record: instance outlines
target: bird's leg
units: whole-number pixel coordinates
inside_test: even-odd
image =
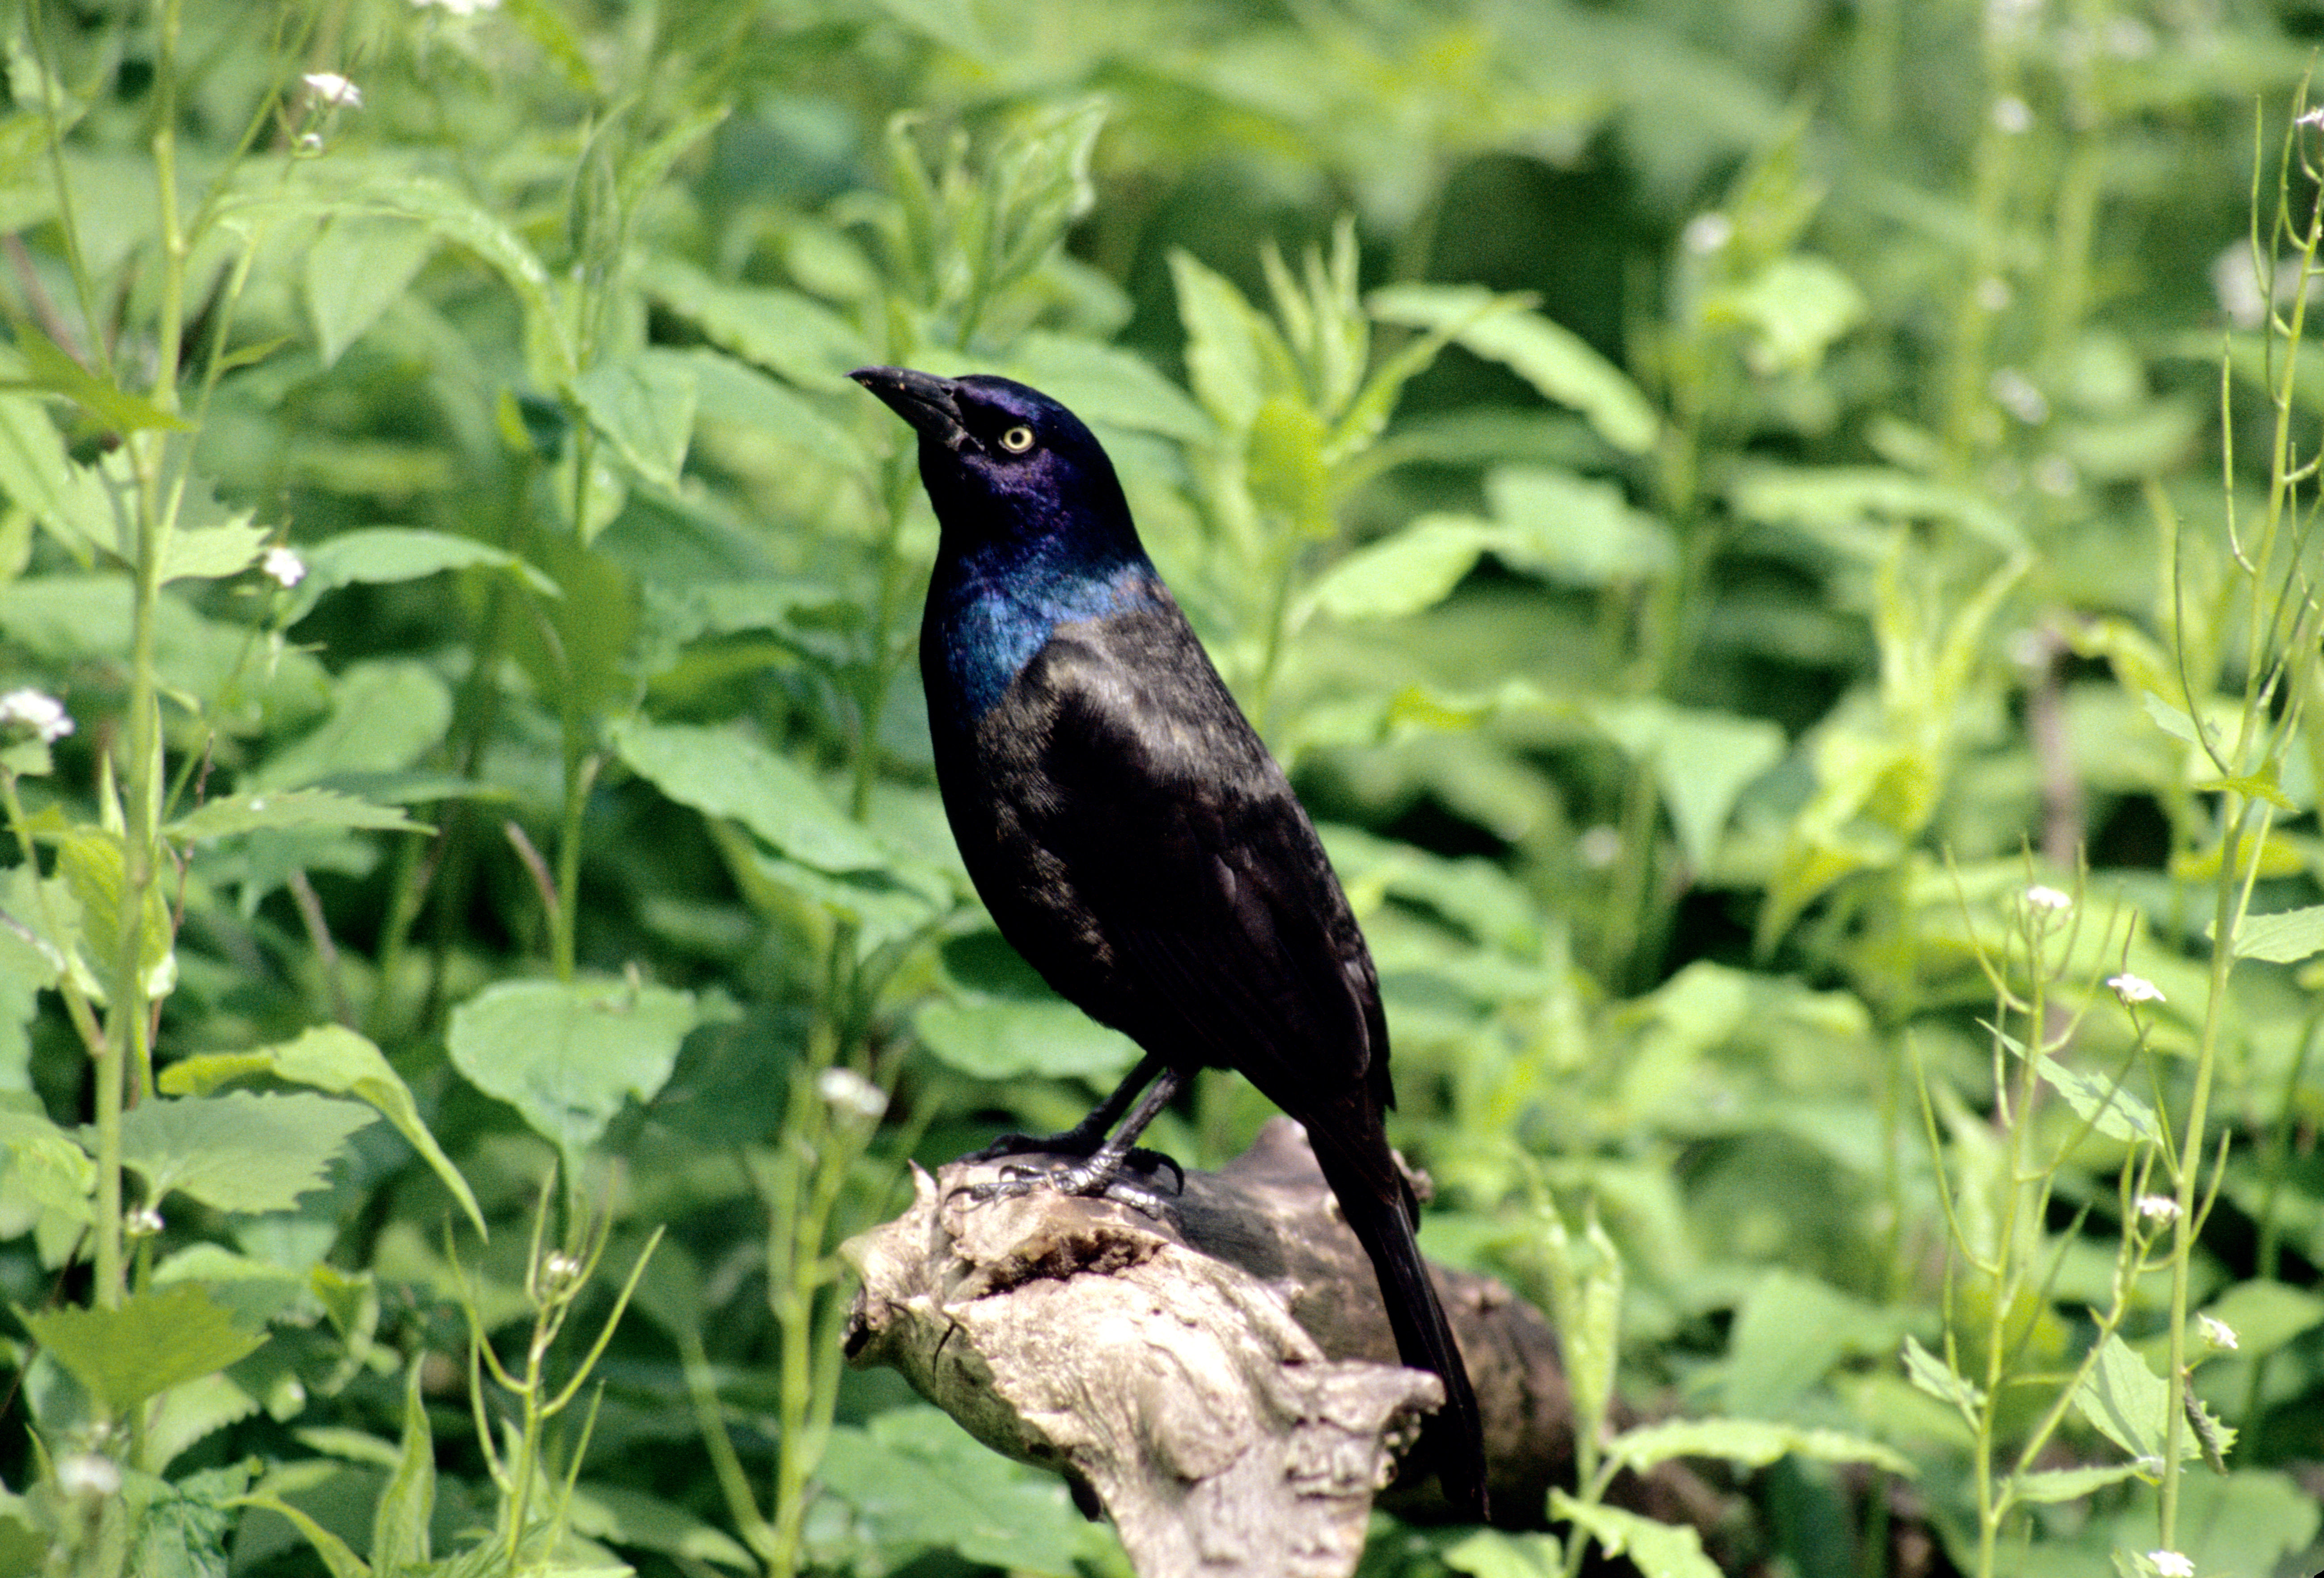
[[[1164,1203],[1162,1196],[1143,1183],[1121,1177],[1126,1163],[1148,1171],[1165,1166],[1175,1175],[1176,1190],[1184,1191],[1184,1170],[1168,1156],[1135,1148],[1134,1141],[1182,1088],[1186,1075],[1150,1054],[1114,1094],[1075,1129],[1048,1140],[1011,1145],[1025,1137],[1010,1136],[977,1155],[976,1159],[1039,1153],[1077,1155],[1084,1158],[1062,1167],[1014,1168],[1014,1176],[971,1186],[972,1197],[982,1200],[1020,1195],[1040,1187],[1083,1196],[1119,1195],[1147,1210]],[[1120,1126],[1108,1133],[1117,1117]]]

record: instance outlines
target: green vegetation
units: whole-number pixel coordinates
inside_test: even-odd
[[[864,362],[1011,374],[1065,400],[1106,439],[1161,567],[1315,810],[1375,948],[1396,1036],[1400,1144],[1437,1179],[1433,1251],[1496,1271],[1557,1313],[1586,1440],[1538,1535],[1379,1527],[1368,1572],[1573,1575],[1594,1549],[1662,1578],[1715,1573],[1698,1536],[1604,1501],[1618,1472],[1686,1456],[1736,1497],[1719,1563],[1791,1574],[2261,1574],[2317,1568],[2324,1455],[2324,1006],[2319,489],[2324,368],[2308,345],[2324,128],[2298,121],[2319,14],[2298,5],[2004,0],[1981,5],[882,0],[29,2],[0,13],[0,1269],[10,1400],[0,1447],[0,1573],[187,1574],[1121,1573],[1111,1536],[879,1375],[843,1371],[841,1240],[900,1207],[907,1162],[1072,1121],[1130,1058],[1013,962],[966,888],[932,785],[912,651],[933,531],[899,423],[843,376]],[[1233,1155],[1267,1109],[1228,1078],[1155,1135],[1192,1165]]]

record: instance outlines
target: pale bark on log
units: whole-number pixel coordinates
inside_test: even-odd
[[[916,1201],[901,1217],[850,1241],[844,1252],[862,1278],[846,1339],[853,1364],[889,1364],[995,1451],[1062,1472],[1113,1518],[1139,1578],[1346,1578],[1360,1557],[1369,1510],[1442,1394],[1434,1377],[1398,1366],[1371,1266],[1343,1223],[1297,1125],[1277,1119],[1246,1154],[1216,1174],[1192,1172],[1166,1211],[1043,1191],[980,1203],[964,1186],[1002,1176],[1009,1163],[953,1163],[934,1178],[915,1168]],[[1554,1336],[1539,1315],[1495,1280],[1437,1269],[1437,1280],[1483,1410],[1496,1508],[1519,1524],[1537,1521],[1548,1485],[1571,1481],[1571,1426]],[[1434,1482],[1405,1496],[1399,1510],[1425,1512]]]

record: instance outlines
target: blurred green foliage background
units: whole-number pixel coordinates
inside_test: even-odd
[[[1593,1540],[1652,1574],[2310,1573],[2324,1491],[2324,1070],[2313,1057],[2323,934],[2313,476],[2324,374],[2302,344],[2323,131],[2294,123],[2324,10],[2248,0],[1280,0],[40,2],[1,11],[0,680],[11,869],[0,875],[0,1269],[13,1385],[0,1445],[0,1570],[188,1574],[421,1572],[1120,1573],[1112,1536],[880,1375],[841,1370],[842,1240],[903,1203],[906,1163],[1071,1121],[1131,1058],[1010,956],[966,886],[935,797],[913,648],[934,533],[899,424],[844,376],[867,362],[1016,375],[1072,405],[1107,442],[1157,560],[1317,817],[1377,955],[1397,1047],[1398,1142],[1439,1186],[1426,1241],[1554,1308],[1591,1447],[1544,1535],[1377,1526],[1368,1573],[1574,1573]],[[1600,1502],[1612,1470],[1685,1454],[1725,1500],[1711,1546]],[[1155,1133],[1191,1166],[1234,1155],[1268,1109],[1224,1075]],[[1691,1438],[1612,1435],[1618,1417],[1723,1421]]]

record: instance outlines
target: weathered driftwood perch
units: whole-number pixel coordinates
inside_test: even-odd
[[[982,1203],[963,1188],[1001,1175],[1002,1164],[953,1163],[933,1179],[916,1170],[916,1202],[900,1218],[850,1241],[844,1252],[862,1278],[847,1338],[853,1363],[890,1365],[995,1451],[1065,1473],[1086,1508],[1092,1496],[1111,1516],[1140,1578],[1343,1578],[1358,1563],[1370,1506],[1442,1396],[1434,1377],[1399,1367],[1370,1264],[1342,1222],[1297,1125],[1277,1119],[1246,1154],[1216,1174],[1190,1172],[1174,1208],[1157,1216],[1118,1200],[1070,1198],[1047,1191]],[[1496,1509],[1520,1524],[1538,1518],[1550,1483],[1571,1481],[1571,1423],[1554,1338],[1541,1316],[1495,1280],[1438,1269],[1437,1280],[1483,1410]],[[1420,1511],[1434,1481],[1399,1508]]]

